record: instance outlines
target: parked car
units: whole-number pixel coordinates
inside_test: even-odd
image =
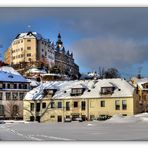
[[[111,118],[111,116],[107,115],[100,115],[97,119],[97,120],[102,121],[104,121]]]
[[[71,118],[65,118],[64,122],[71,122],[72,121]]]
[[[76,118],[76,121],[83,122],[82,118],[78,117],[80,118]]]

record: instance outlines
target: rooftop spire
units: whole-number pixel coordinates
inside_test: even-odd
[[[61,40],[61,36],[59,32],[58,34],[58,41],[56,42],[56,46],[59,48],[63,46],[63,42]]]

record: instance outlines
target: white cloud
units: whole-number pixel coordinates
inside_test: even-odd
[[[74,50],[74,54],[77,60],[78,58],[82,66],[89,68],[89,69],[92,68],[98,69],[99,66],[110,67],[115,67],[120,69],[133,66],[133,64],[140,64],[146,61],[147,61],[148,53],[148,44],[146,44],[142,42],[137,42],[136,40],[126,39],[128,40],[118,38],[112,36],[108,37],[99,38],[89,39],[83,39],[74,43],[72,46]]]

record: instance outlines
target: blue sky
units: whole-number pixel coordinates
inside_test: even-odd
[[[148,51],[148,8],[81,8],[58,8],[54,7],[50,8],[6,8],[2,7],[4,8],[0,8],[0,43],[4,46],[0,49],[3,56],[4,50],[8,48],[11,42],[17,34],[21,32],[25,32],[29,30],[27,26],[31,24],[31,31],[35,31],[43,35],[43,37],[48,38],[52,41],[56,42],[58,32],[60,32],[66,49],[72,51],[74,54],[75,61],[80,67],[80,72],[86,72],[94,70],[97,71],[100,66],[105,68],[112,67],[118,68],[123,76],[128,77],[137,74],[140,68],[142,76],[148,76],[147,64]]]

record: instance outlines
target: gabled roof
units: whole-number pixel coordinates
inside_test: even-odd
[[[113,83],[116,86],[114,92],[108,97],[119,97],[117,98],[124,97],[133,97],[134,87],[129,84],[128,82],[123,79],[101,79],[97,81],[92,80],[88,80],[82,81],[84,80],[66,81],[52,81],[44,83],[40,86],[34,89],[27,93],[26,97],[25,95],[25,100],[30,100],[39,98],[37,97],[38,96],[42,96],[43,90],[45,89],[56,88],[57,90],[53,97],[53,99],[57,99],[82,98],[86,98],[84,99],[91,98],[102,98],[101,93],[100,95],[101,88],[103,85],[108,86],[108,84],[110,84],[112,86]],[[71,88],[79,88],[79,85],[82,89],[83,87],[87,88],[81,96],[71,96]],[[43,98],[41,97],[40,97],[41,100]]]

